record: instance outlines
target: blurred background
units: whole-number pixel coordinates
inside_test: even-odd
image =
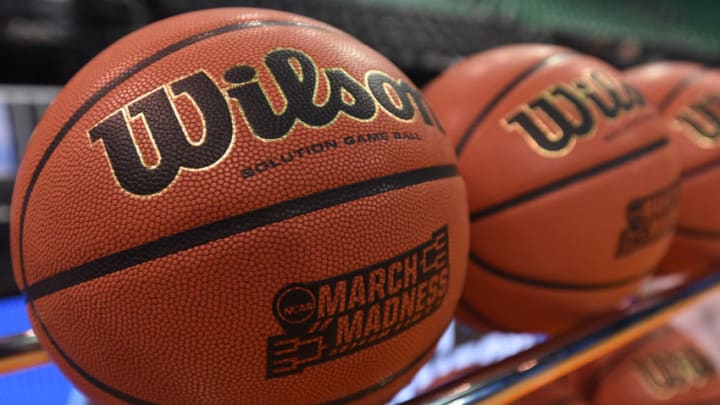
[[[720,11],[720,4],[710,0],[677,2],[672,0],[642,0],[631,2],[616,0],[589,1],[553,0],[242,0],[1,0],[0,5],[0,53],[5,63],[0,64],[0,225],[7,227],[8,207],[14,170],[32,129],[59,88],[83,65],[100,51],[124,35],[156,20],[196,9],[229,6],[261,7],[286,10],[318,19],[343,29],[382,53],[402,69],[420,87],[455,61],[465,56],[501,45],[522,42],[552,43],[572,47],[582,52],[597,56],[621,68],[655,60],[693,60],[712,66],[720,63],[720,27],[715,20]],[[0,295],[16,292],[10,273],[5,229],[0,229]]]
[[[0,0],[0,128],[0,298],[0,336],[29,330],[22,300],[12,279],[7,236],[9,204],[16,167],[33,128],[59,89],[83,65],[104,48],[126,34],[154,21],[180,13],[203,8],[230,6],[260,7],[285,10],[315,18],[341,28],[382,53],[402,69],[420,87],[455,61],[465,56],[501,45],[523,42],[538,42],[564,45],[601,58],[620,68],[657,60],[691,60],[715,67],[720,61],[720,3],[713,1],[638,0],[631,2],[616,0],[577,1],[565,0],[261,0],[245,1],[211,0]],[[82,399],[70,391],[70,386],[53,366],[47,365],[0,378],[0,404],[81,403]],[[530,336],[518,340],[514,348],[507,338],[501,346],[506,357],[540,339]]]

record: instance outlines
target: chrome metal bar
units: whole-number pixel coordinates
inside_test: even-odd
[[[32,330],[19,334],[0,338],[0,375],[4,373],[20,370],[47,362],[48,358]]]

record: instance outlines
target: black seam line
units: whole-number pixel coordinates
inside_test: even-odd
[[[154,403],[140,399],[106,385],[91,375],[73,361],[60,347],[60,346],[48,332],[43,320],[36,316],[37,319],[44,333],[49,339],[56,350],[73,369],[90,383],[110,394],[122,400],[132,404],[143,405],[157,405]],[[418,356],[398,371],[376,383],[371,386],[344,397],[323,403],[326,405],[341,404],[353,401],[380,389],[390,384],[408,372],[426,357],[436,346],[442,334],[440,335]],[[31,307],[34,304],[30,303]]]
[[[19,251],[21,272],[23,284],[27,284],[24,268],[23,239],[25,213],[34,187],[45,165],[59,144],[78,121],[107,94],[135,74],[163,58],[188,46],[203,40],[226,33],[245,29],[272,26],[282,26],[301,27],[326,31],[331,31],[327,28],[300,22],[277,20],[268,21],[252,21],[232,24],[194,35],[171,45],[142,60],[124,72],[100,89],[78,108],[58,132],[42,156],[29,181],[22,207],[19,232]]]
[[[136,73],[165,57],[185,47],[200,41],[225,33],[238,30],[268,26],[296,26],[325,31],[331,31],[327,28],[299,22],[276,20],[269,21],[254,21],[242,23],[237,23],[200,33],[175,43],[142,60],[94,93],[89,99],[78,108],[58,132],[42,156],[29,181],[24,197],[21,210],[18,239],[18,248],[21,278],[23,286],[27,286],[27,279],[24,266],[24,257],[23,246],[25,217],[30,197],[41,172],[55,150],[70,130],[81,118],[87,112],[108,93]],[[127,402],[146,405],[151,403],[138,399],[111,387],[94,378],[81,368],[64,353],[45,326],[33,302],[28,300],[29,309],[41,325],[45,334],[51,342],[56,350],[74,370],[85,377],[92,384],[99,389]]]
[[[602,137],[606,140],[609,141],[627,130],[645,122],[653,118],[660,118],[656,111],[650,111],[652,112],[634,118],[621,127],[616,129]]]
[[[582,181],[642,157],[666,146],[669,142],[668,138],[663,137],[620,156],[584,170],[541,187],[527,192],[500,203],[479,210],[471,213],[470,217],[471,221],[477,221],[506,209],[516,206],[548,193],[550,193],[576,182]]]
[[[442,334],[433,341],[429,347],[424,350],[414,359],[402,368],[391,375],[372,385],[366,388],[341,398],[322,403],[322,405],[336,405],[352,402],[380,389],[390,384],[407,373],[408,372],[425,358],[436,346]]]
[[[682,172],[681,177],[683,180],[691,178],[698,175],[702,174],[707,171],[717,168],[720,164],[720,159],[715,159],[710,161],[696,167],[689,169],[686,171]]]
[[[69,355],[64,352],[61,347],[49,332],[47,327],[42,319],[37,314],[37,312],[33,302],[30,302],[29,305],[44,334],[49,340],[53,347],[68,365],[88,382],[97,388],[109,394],[130,404],[143,405],[155,405],[155,403],[146,401],[138,398],[112,387],[104,383],[93,376],[75,362]]]
[[[490,113],[495,106],[511,91],[524,80],[537,71],[544,67],[552,65],[572,56],[578,55],[578,52],[566,52],[548,56],[521,73],[511,81],[503,88],[495,96],[476,116],[460,139],[456,147],[456,155],[460,156],[465,146],[472,136],[477,128]]]
[[[641,274],[615,281],[602,283],[562,283],[535,279],[517,275],[498,268],[486,262],[471,252],[469,255],[471,261],[477,266],[477,270],[482,270],[506,280],[542,288],[562,290],[600,290],[624,286],[643,279],[651,272],[644,272]]]
[[[705,69],[701,68],[686,77],[675,85],[658,104],[658,111],[663,113],[673,100],[678,97],[681,92],[700,77],[704,73]]]
[[[459,176],[456,165],[441,165],[398,173],[323,191],[272,205],[190,229],[99,258],[49,277],[26,287],[25,292],[27,301],[36,300],[58,291],[126,269],[136,265],[215,241],[275,223],[359,199],[369,197],[435,180]]]
[[[500,331],[506,331],[512,328],[506,328],[491,320],[482,314],[481,314],[468,302],[462,296],[459,301],[459,306],[471,316],[478,322],[484,326],[489,329]]]
[[[720,231],[706,230],[688,227],[680,226],[676,226],[676,233],[681,235],[699,238],[720,238]]]

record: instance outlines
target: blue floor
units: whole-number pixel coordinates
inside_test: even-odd
[[[0,405],[72,405],[85,402],[75,391],[67,379],[62,375],[57,367],[51,364],[44,365],[8,374],[0,375]],[[0,336],[5,336],[22,333],[30,328],[30,323],[27,316],[24,303],[21,297],[0,298]]]
[[[433,381],[451,371],[464,369],[470,366],[481,366],[493,363],[536,344],[543,340],[541,335],[489,333],[461,343],[455,342],[455,327],[451,326],[441,341],[435,357],[422,368],[409,385],[399,392],[392,403],[396,403],[412,398],[416,392],[422,391]],[[87,405],[87,400],[73,388],[67,379],[62,375],[57,367],[51,364],[47,364],[29,369],[0,376],[0,405]],[[22,333],[31,328],[22,297],[0,298],[0,337]]]

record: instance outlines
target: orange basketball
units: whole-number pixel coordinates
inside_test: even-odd
[[[665,327],[637,341],[608,357],[603,369],[599,369],[596,379],[598,383],[593,396],[593,405],[633,404],[638,405],[708,405],[720,403],[720,374],[717,369],[716,353],[705,352],[703,346],[698,345],[692,336],[671,327]]]
[[[12,208],[12,244],[16,278],[26,294],[29,313],[38,338],[69,378],[90,398],[101,403],[211,404],[356,402],[376,403],[389,399],[432,353],[435,344],[452,317],[465,275],[469,234],[465,191],[449,139],[443,134],[417,88],[389,61],[345,33],[312,19],[275,11],[231,8],[204,11],[173,17],[132,33],[97,56],[71,80],[44,116],[28,146],[17,179]]]
[[[471,224],[471,254],[466,286],[460,305],[488,325],[503,329],[560,332],[588,316],[618,308],[624,299],[633,295],[644,277],[654,268],[668,245],[674,224],[678,189],[678,163],[654,108],[647,105],[641,95],[619,81],[619,72],[599,60],[560,47],[539,45],[515,45],[481,53],[456,64],[427,86],[425,96],[456,147],[460,170],[467,183]]]
[[[679,154],[682,168],[682,192],[676,233],[667,255],[659,265],[659,273],[682,272],[691,277],[705,275],[720,263],[720,214],[717,209],[720,204],[720,137],[720,72],[704,69],[698,64],[675,62],[663,62],[645,65],[626,71],[625,80],[640,90],[650,102],[657,106],[667,123],[667,131],[674,143]]]

